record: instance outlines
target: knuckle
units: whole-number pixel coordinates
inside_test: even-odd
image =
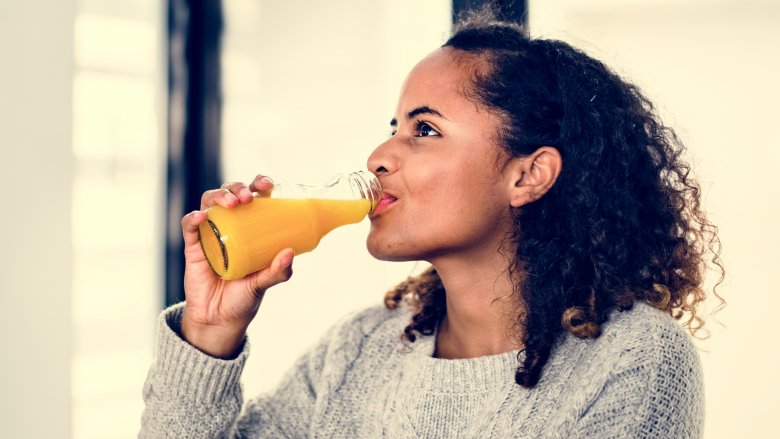
[[[229,192],[237,192],[239,191],[246,186],[244,183],[240,182],[229,182],[229,183],[222,184],[221,189]]]
[[[202,194],[201,201],[207,201],[211,199],[217,191],[213,190],[207,190]]]
[[[272,184],[272,180],[271,178],[267,176],[262,174],[258,174],[253,181],[253,184],[257,186],[258,185],[265,185]]]

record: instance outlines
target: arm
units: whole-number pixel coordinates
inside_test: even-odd
[[[245,331],[257,312],[267,289],[291,278],[293,253],[291,249],[280,250],[269,267],[237,280],[220,279],[211,269],[199,243],[199,227],[206,221],[208,208],[215,205],[229,209],[254,201],[253,191],[261,196],[267,196],[274,184],[267,178],[259,174],[249,187],[241,183],[226,183],[222,188],[203,192],[200,209],[182,217],[185,262],[184,287],[186,302],[163,313],[160,325],[157,359],[150,371],[144,390],[146,409],[143,416],[141,437],[234,437],[234,427],[242,402],[241,388],[239,380],[247,355]]]
[[[308,435],[317,394],[317,386],[327,346],[328,337],[303,356],[287,374],[276,391],[250,401],[241,414],[242,390],[239,381],[249,350],[246,342],[236,359],[228,360],[211,357],[192,347],[176,334],[184,307],[177,305],[164,312],[161,318],[156,360],[148,375],[143,394],[146,405],[142,420],[141,438],[179,437],[205,438],[270,437],[304,437]]]
[[[244,345],[241,353],[233,360],[224,360],[208,356],[185,342],[177,335],[184,306],[178,305],[165,311],[160,318],[156,359],[148,374],[144,387],[143,395],[146,406],[142,418],[141,438],[181,437],[224,438],[233,436],[231,430],[242,404],[242,395],[239,379],[248,354],[248,345]]]
[[[703,397],[701,368],[698,354],[686,334],[681,332],[664,333],[648,348],[638,347],[624,353],[600,392],[575,426],[575,438],[701,438],[703,433]]]

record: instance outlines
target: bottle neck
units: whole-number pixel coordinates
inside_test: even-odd
[[[275,185],[271,195],[272,198],[305,199],[346,200],[365,200],[369,201],[370,208],[367,214],[371,214],[380,200],[382,195],[381,185],[375,175],[367,171],[354,172],[339,174],[330,181],[322,185],[312,185],[283,183]]]
[[[382,194],[381,184],[375,175],[366,171],[359,171],[348,174],[347,178],[352,189],[353,194],[356,199],[364,199],[369,201],[371,206],[368,214],[372,213],[381,198]]]

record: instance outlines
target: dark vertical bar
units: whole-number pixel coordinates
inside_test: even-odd
[[[183,284],[184,262],[180,220],[185,213],[199,208],[201,193],[208,189],[218,187],[220,183],[220,126],[221,104],[220,81],[220,39],[223,27],[223,20],[221,0],[168,0],[168,7],[168,73],[169,96],[168,117],[168,136],[166,258],[166,306],[184,300]]]
[[[453,22],[460,13],[469,10],[478,8],[487,3],[491,3],[495,5],[503,19],[513,21],[522,24],[527,24],[527,0],[453,0]]]

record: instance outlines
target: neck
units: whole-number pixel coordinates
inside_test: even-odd
[[[477,257],[459,258],[444,258],[431,261],[441,279],[446,292],[446,313],[437,331],[436,348],[435,356],[441,358],[472,358],[482,356],[499,354],[520,348],[520,336],[517,332],[516,320],[521,310],[508,270],[508,260],[498,252],[492,251]]]

